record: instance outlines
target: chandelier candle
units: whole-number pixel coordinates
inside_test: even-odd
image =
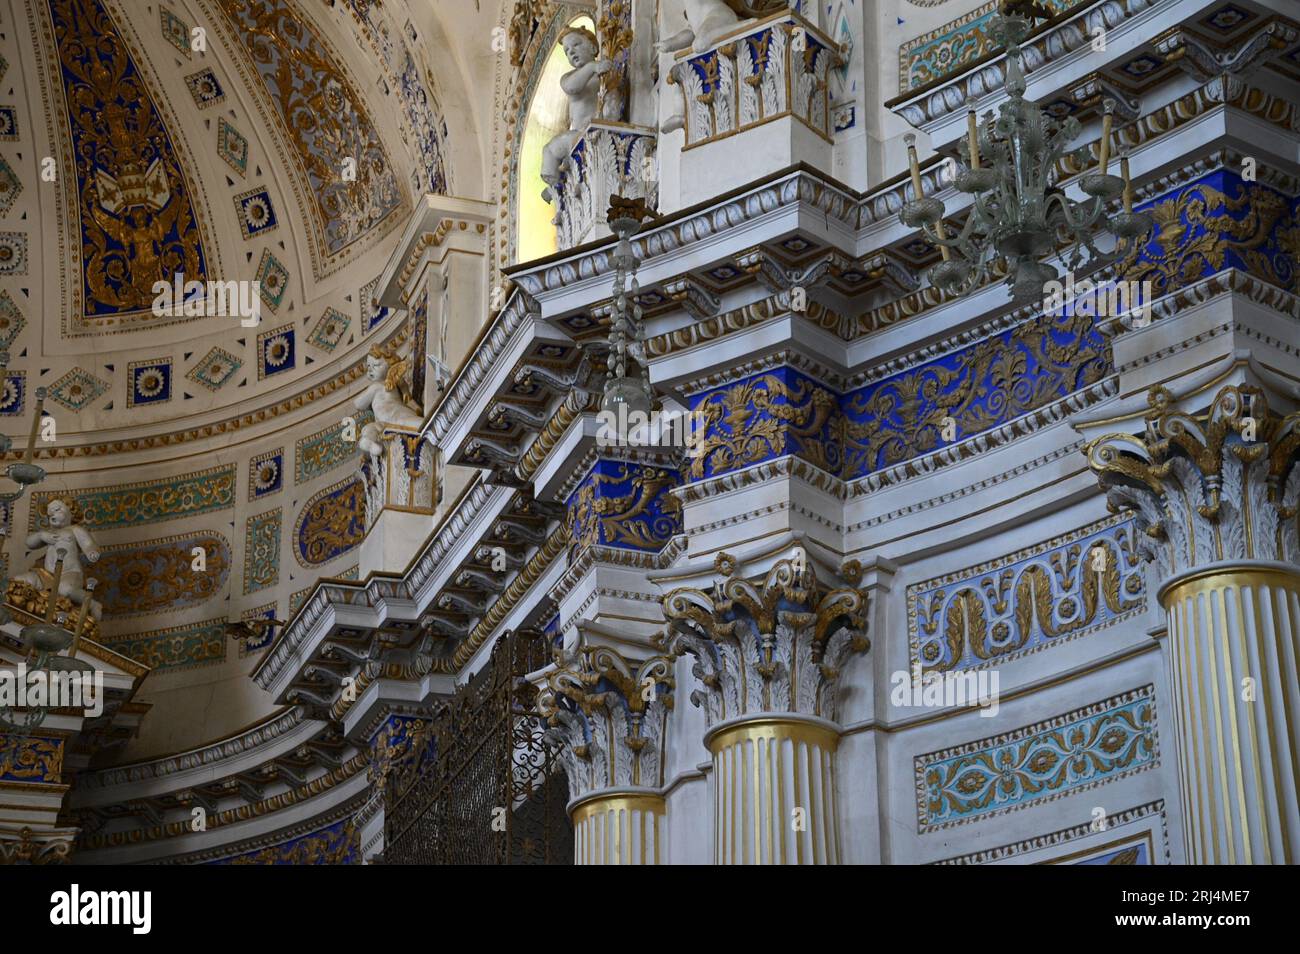
[[[968,103],[968,112],[967,116],[969,163],[971,169],[980,169],[980,157],[978,143],[978,123],[975,102],[972,98]]]
[[[1113,117],[1113,101],[1107,100],[1104,106],[1104,112],[1101,137],[1099,147],[1099,170],[1102,175],[1107,175],[1110,157],[1110,145]]]
[[[29,438],[26,448],[23,463],[29,465],[33,463],[34,450],[43,414],[43,406],[46,393],[45,388],[39,388],[36,393],[37,397],[31,427],[29,433]]]
[[[924,195],[915,145],[915,135],[910,133],[904,136],[908,149],[908,155],[911,178],[915,195],[917,201],[923,200]],[[939,218],[933,225],[935,233],[942,243],[947,237],[943,221]],[[947,262],[950,258],[950,252],[948,246],[940,244],[939,248],[943,261]]]

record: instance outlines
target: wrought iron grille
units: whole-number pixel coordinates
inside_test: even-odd
[[[548,643],[538,632],[505,633],[495,645],[487,665],[437,709],[423,733],[412,741],[426,757],[413,759],[405,772],[390,783],[385,811],[385,864],[573,864],[573,830],[565,808],[568,798],[567,780],[557,763],[558,749],[543,738],[544,723],[536,711],[536,692],[522,677],[550,662]]]

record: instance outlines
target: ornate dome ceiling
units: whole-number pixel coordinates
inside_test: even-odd
[[[332,4],[299,0],[34,0],[19,11],[21,39],[0,76],[2,141],[19,144],[0,161],[0,341],[12,354],[3,415],[23,415],[34,387],[46,386],[67,447],[129,432],[171,432],[230,418],[321,383],[394,325],[387,310],[370,307],[373,287],[418,195],[450,191],[447,130],[421,30],[403,5],[354,0]],[[221,311],[246,311],[255,300],[262,321],[255,327]]]

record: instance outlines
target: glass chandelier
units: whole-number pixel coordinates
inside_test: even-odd
[[[1078,202],[1066,196],[1058,181],[1058,164],[1082,128],[1074,116],[1060,122],[1045,114],[1037,104],[1025,100],[1026,85],[1019,46],[1033,28],[1030,18],[1005,12],[990,19],[990,34],[1006,47],[1005,100],[996,119],[990,110],[980,124],[972,101],[968,114],[968,134],[964,149],[966,164],[955,176],[955,188],[972,196],[970,211],[959,233],[950,237],[944,224],[945,203],[923,193],[913,134],[906,136],[914,199],[904,205],[899,217],[908,228],[919,229],[940,252],[942,260],[930,270],[930,283],[947,293],[961,296],[986,282],[997,261],[1003,262],[1013,298],[1021,302],[1043,297],[1045,284],[1059,277],[1055,267],[1041,261],[1063,247],[1062,259],[1071,271],[1086,263],[1101,264],[1114,259],[1132,243],[1147,235],[1154,224],[1147,214],[1134,211],[1127,155],[1121,156],[1121,176],[1109,174],[1112,105],[1106,102],[1098,167],[1080,178],[1079,187],[1089,198]],[[1101,253],[1094,243],[1103,227],[1116,238],[1116,250]],[[1084,145],[1071,153],[1079,167],[1089,162],[1089,149]],[[1122,194],[1124,211],[1108,214],[1107,204]]]

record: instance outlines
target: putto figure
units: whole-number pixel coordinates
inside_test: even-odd
[[[654,47],[657,52],[673,53],[688,49],[695,53],[700,53],[712,48],[718,38],[749,22],[753,18],[744,20],[723,0],[686,0],[684,14],[688,24],[686,28],[655,43]],[[685,115],[676,114],[663,121],[661,132],[669,133],[685,127]],[[679,69],[680,64],[676,64],[671,68],[670,73]]]
[[[560,78],[560,87],[568,99],[569,128],[550,140],[543,149],[541,177],[547,185],[541,196],[548,202],[554,202],[553,187],[558,183],[561,172],[572,150],[593,120],[598,118],[601,90],[601,76],[613,68],[612,62],[606,59],[598,59],[598,42],[594,34],[585,28],[571,27],[560,35],[559,41],[573,69]]]
[[[370,384],[353,402],[357,410],[373,409],[375,421],[364,426],[359,439],[360,448],[371,457],[380,457],[383,453],[382,431],[387,424],[407,428],[418,428],[422,422],[421,415],[410,400],[406,378],[411,362],[399,359],[394,354],[374,345],[366,358],[366,376]]]
[[[78,608],[88,599],[90,616],[97,621],[101,618],[102,606],[91,597],[86,588],[82,562],[95,563],[101,554],[90,532],[82,524],[74,522],[72,506],[61,498],[49,501],[46,511],[49,528],[27,535],[26,543],[27,549],[47,548],[43,560],[14,579],[42,590],[48,590],[52,585],[57,562],[63,559],[63,568],[59,582],[58,595],[68,598]]]

